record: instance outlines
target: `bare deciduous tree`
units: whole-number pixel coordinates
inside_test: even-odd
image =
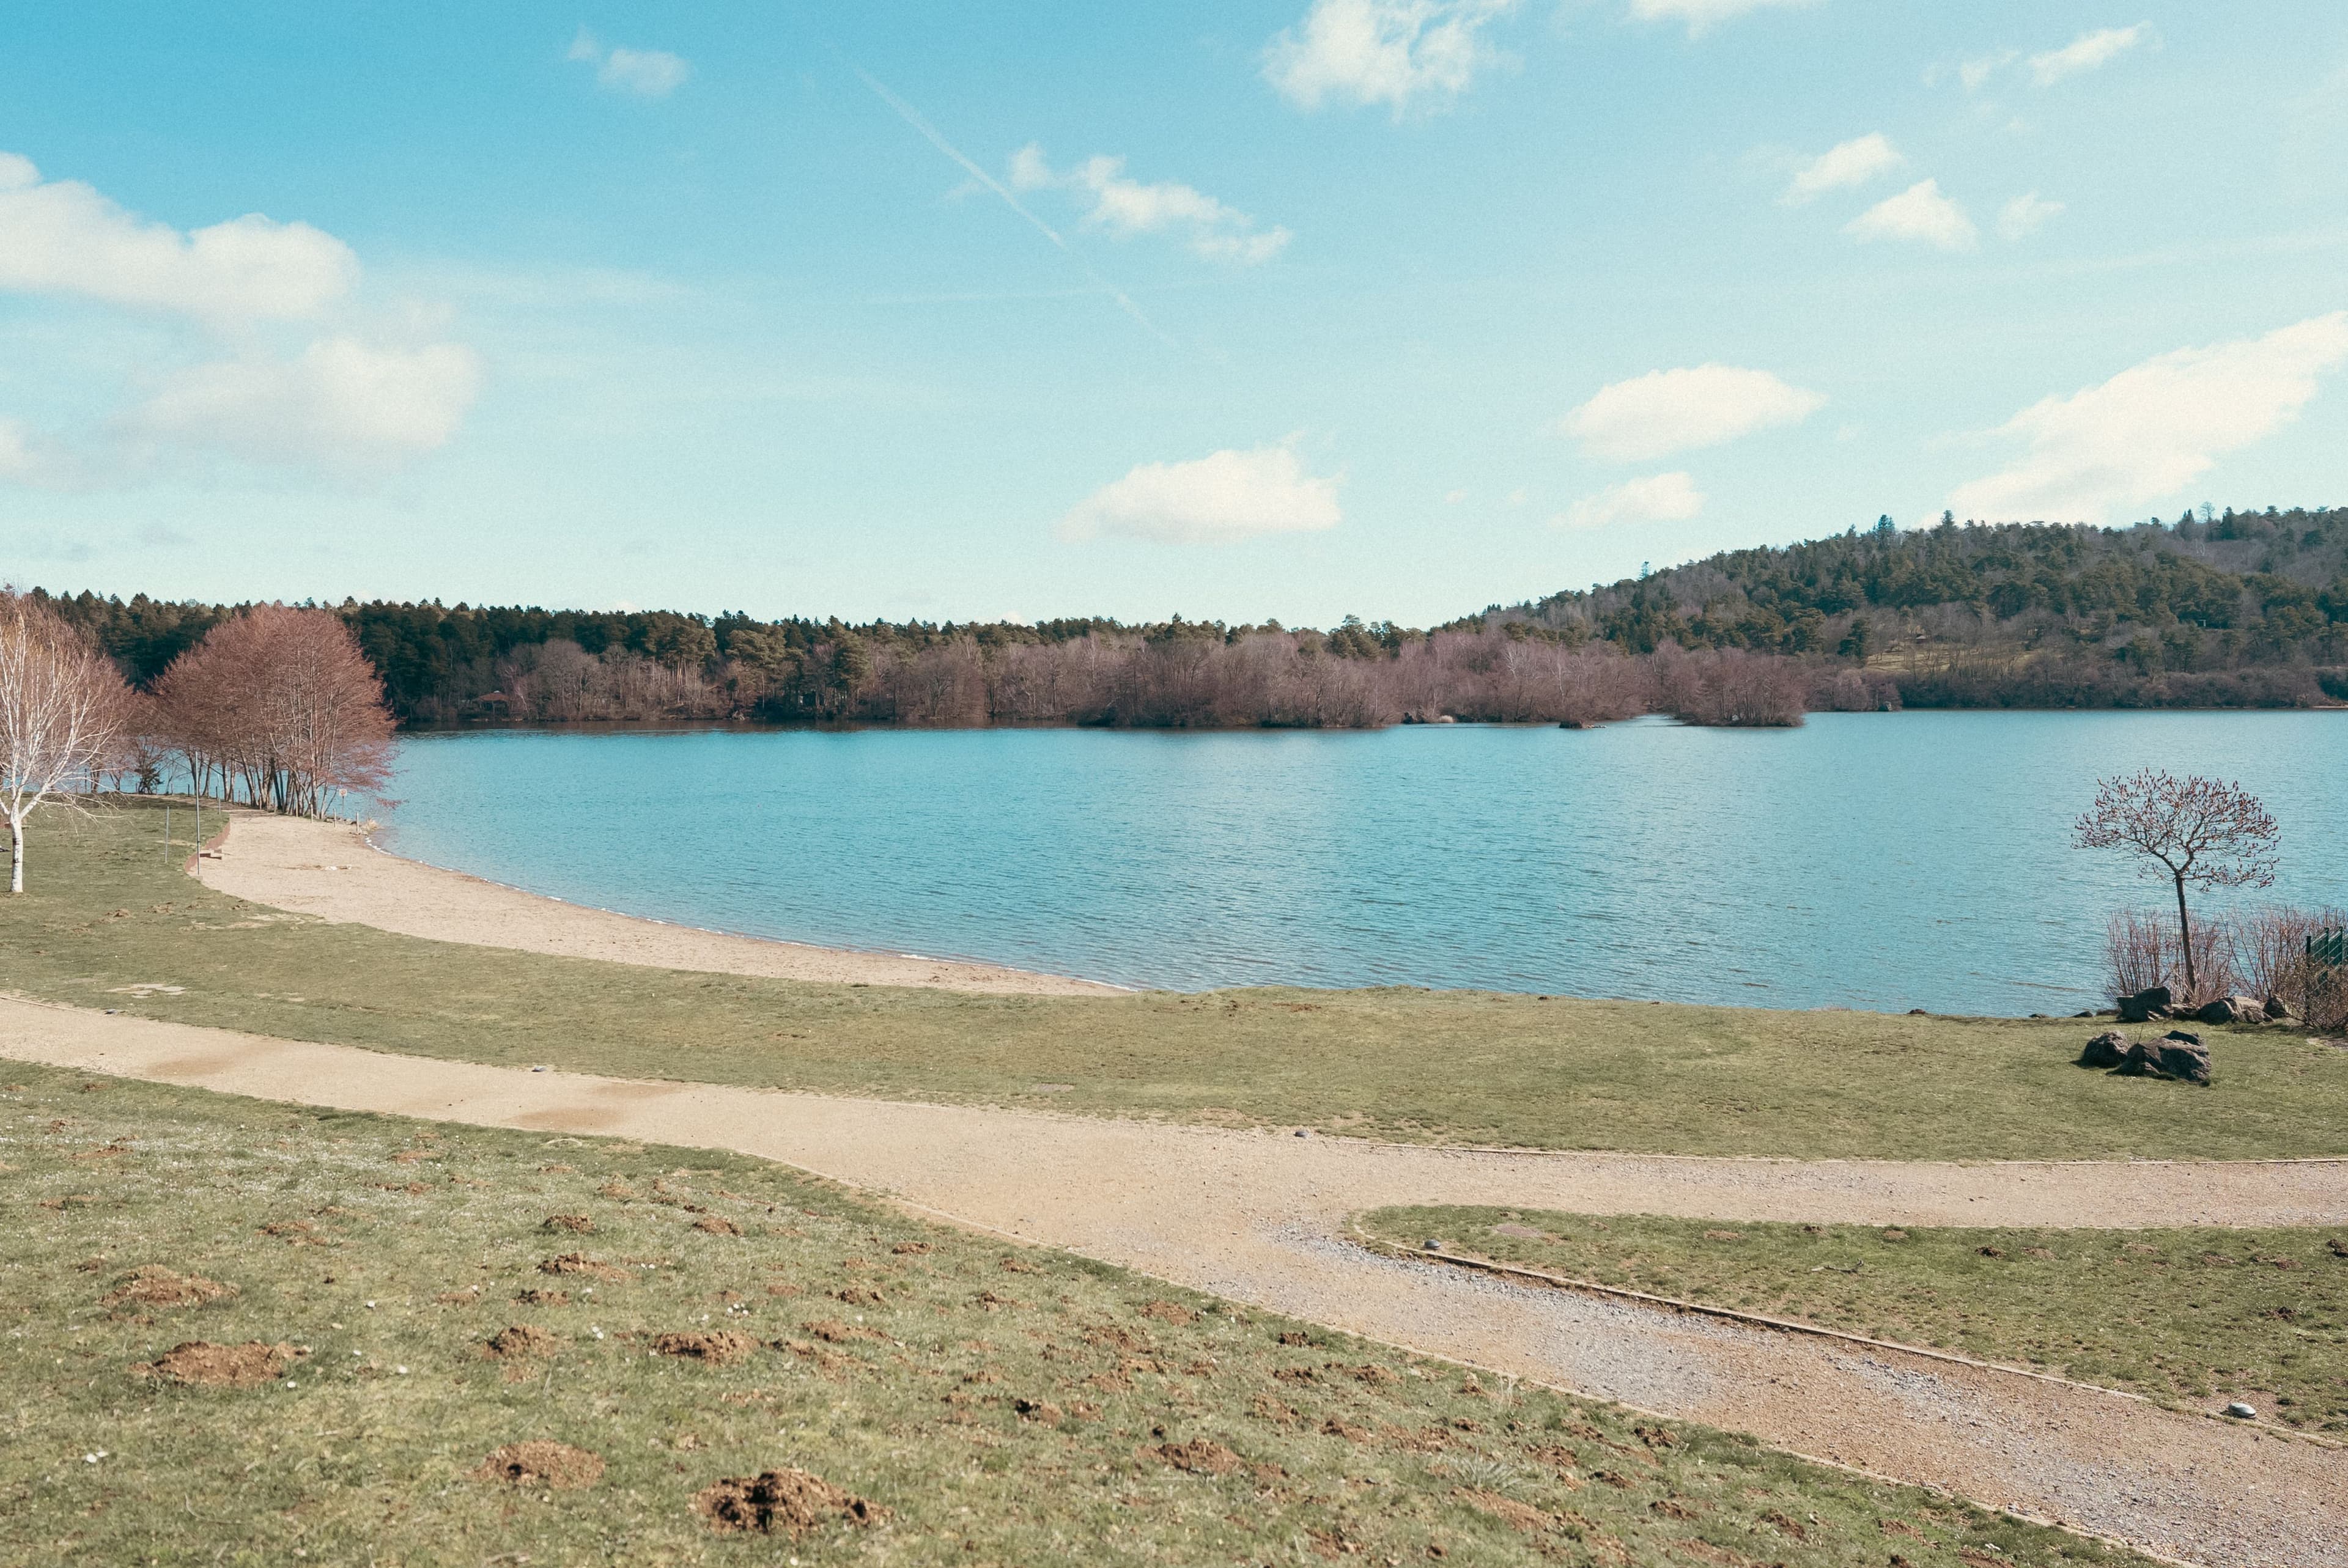
[[[2076,822],[2074,839],[2079,848],[2121,848],[2164,866],[2174,882],[2188,998],[2198,997],[2199,984],[2187,887],[2271,886],[2275,877],[2278,826],[2259,799],[2232,784],[2194,775],[2182,778],[2147,768],[2136,774],[2102,779],[2094,804]]]
[[[27,819],[43,804],[94,788],[99,774],[116,762],[130,696],[113,663],[44,605],[0,588],[0,815],[5,815],[11,835],[10,893],[25,891]]]
[[[345,793],[376,791],[387,775],[392,722],[383,702],[380,679],[340,618],[327,611],[264,604],[221,623],[167,670],[153,692],[163,730],[185,759],[197,790],[279,812],[319,815]]]

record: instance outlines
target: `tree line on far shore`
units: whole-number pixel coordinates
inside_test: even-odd
[[[2120,528],[1956,524],[1905,532],[1884,524],[1787,548],[1735,551],[1630,580],[1479,612],[1426,630],[1350,618],[1329,630],[1172,620],[1138,626],[1089,617],[1026,623],[901,623],[353,601],[332,607],[380,673],[393,714],[403,724],[727,720],[926,724],[1370,725],[1414,718],[1582,723],[1639,712],[1668,712],[1695,722],[1797,722],[1803,707],[2304,706],[2348,700],[2348,511],[2267,510]],[[143,689],[235,608],[86,594],[43,599],[89,633]]]

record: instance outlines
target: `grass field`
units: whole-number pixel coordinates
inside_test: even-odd
[[[2247,1398],[2266,1416],[2308,1430],[2348,1433],[2348,1229],[1984,1229],[1755,1224],[1458,1207],[1381,1209],[1359,1222],[1373,1235],[1410,1248],[1437,1237],[1450,1249],[1577,1278],[2042,1368],[2194,1409]]]
[[[1,1063],[0,1563],[1315,1563],[1330,1556],[1486,1563],[1881,1564],[1895,1549],[1920,1568],[1990,1559],[2020,1564],[2140,1562],[2132,1555],[1771,1453],[1745,1440],[1527,1389],[1205,1298],[1106,1267],[918,1223],[748,1158],[308,1110]],[[719,1532],[696,1501],[725,1481],[798,1471],[818,1479],[776,1489],[797,1539]]]
[[[2126,1156],[2236,1158],[2348,1154],[2348,1052],[2287,1031],[2214,1031],[2215,1088],[2111,1078],[2071,1065],[2089,1025],[1566,1000],[1477,992],[1260,990],[1105,998],[1006,998],[669,972],[426,941],[266,910],[201,888],[160,855],[156,806],[134,803],[85,822],[53,815],[40,824],[30,894],[0,901],[0,985],[54,1000],[279,1036],[497,1063],[544,1062],[583,1071],[946,1101],[1047,1104],[1058,1111],[1291,1125],[1386,1138],[1669,1153],[1952,1159]]]

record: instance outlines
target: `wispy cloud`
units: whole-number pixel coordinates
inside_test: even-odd
[[[567,51],[566,59],[594,66],[598,84],[608,89],[646,98],[664,98],[688,80],[692,70],[687,61],[671,52],[615,46],[606,49],[590,30],[581,27]]]
[[[1812,0],[1632,0],[1631,15],[1643,21],[1684,21],[1691,36],[1700,36],[1716,26],[1762,9],[1810,4]]]
[[[868,73],[858,68],[856,75],[877,97],[931,145],[1002,201],[1060,251],[1068,255],[1087,278],[1111,297],[1122,311],[1154,335],[1169,343],[1174,341],[1142,311],[1130,295],[1104,278],[1075,251],[1061,233],[1029,209],[1012,190],[950,141],[916,108]]]
[[[1334,528],[1342,520],[1335,479],[1311,476],[1288,444],[1246,450],[1226,449],[1192,461],[1142,464],[1078,504],[1061,522],[1060,535],[1074,541],[1112,536],[1184,545],[1226,545],[1272,534],[1320,531]]]
[[[1853,188],[1869,183],[1904,165],[1906,160],[1879,131],[1845,141],[1798,166],[1785,198],[1788,204],[1801,204],[1831,190]]]
[[[1566,511],[1550,519],[1553,527],[1576,529],[1593,528],[1617,523],[1684,520],[1699,515],[1707,499],[1686,472],[1669,472],[1629,480],[1574,502]]]
[[[438,343],[409,348],[383,346],[337,335],[315,342],[289,360],[258,354],[198,365],[170,377],[154,396],[118,418],[118,430],[142,441],[159,440],[215,448],[262,464],[363,471],[385,468],[438,448],[451,439],[479,391],[479,356],[461,344]]]
[[[1618,461],[1643,461],[1680,452],[1715,446],[1760,430],[1800,423],[1826,404],[1823,395],[1791,384],[1768,372],[1710,363],[1702,366],[1653,372],[1606,386],[1560,421],[1560,429],[1594,456]]]
[[[1389,106],[1397,117],[1409,110],[1446,106],[1468,89],[1479,73],[1505,58],[1483,38],[1487,26],[1517,7],[1518,0],[1314,0],[1303,19],[1272,40],[1263,56],[1264,76],[1292,103],[1310,110],[1333,98],[1359,104]]]
[[[2020,50],[2007,48],[1963,61],[1957,67],[1957,76],[1967,92],[1978,92],[1998,72],[2020,57]]]
[[[1949,251],[1973,249],[1978,241],[1978,231],[1961,205],[1941,192],[1936,179],[1928,179],[1880,202],[1847,225],[1845,231],[1862,240],[1886,240],[1926,243]]]
[[[2018,241],[2034,232],[2065,210],[2065,203],[2044,199],[2035,190],[2012,199],[2002,208],[1997,222],[1997,230],[2002,238],[2011,241]]]
[[[2039,87],[2049,87],[2065,78],[2098,68],[2145,41],[2151,34],[2150,23],[2141,23],[2126,27],[2109,28],[2085,33],[2063,47],[2033,56],[2028,59],[2034,79]]]
[[[1031,144],[1015,154],[1010,163],[1010,184],[1022,192],[1054,188],[1079,190],[1092,199],[1083,221],[1120,237],[1174,230],[1186,232],[1192,252],[1210,260],[1252,264],[1267,261],[1285,248],[1292,236],[1285,227],[1259,228],[1254,220],[1186,184],[1173,182],[1142,183],[1125,176],[1123,159],[1097,155],[1065,171],[1055,171],[1038,145]]]
[[[1996,434],[2026,444],[2018,460],[1953,492],[1949,505],[1962,515],[1993,520],[2105,521],[2114,511],[2174,495],[2207,474],[2219,456],[2255,444],[2291,421],[2317,394],[2323,379],[2348,364],[2348,311],[2306,320],[2256,338],[2163,354],[2067,397],[2049,397],[2013,416]]]

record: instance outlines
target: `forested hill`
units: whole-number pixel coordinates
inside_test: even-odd
[[[1885,523],[1791,547],[1734,551],[1614,584],[1490,609],[1428,632],[1351,618],[1330,631],[1177,620],[1137,626],[1096,617],[1029,623],[871,622],[375,602],[335,605],[383,676],[391,710],[405,723],[727,717],[921,723],[1354,723],[1431,712],[1504,718],[1612,710],[1642,699],[1589,694],[1624,684],[1583,657],[1563,664],[1540,651],[1651,654],[1660,647],[1771,657],[1800,667],[1787,681],[1849,701],[1927,706],[2306,705],[2348,700],[2348,510],[2269,510],[2120,528],[1957,524],[1903,531]],[[234,608],[83,593],[51,600],[98,639],[136,684],[147,684]]]
[[[1640,652],[1671,641],[1687,648],[1732,647],[1848,659],[1894,674],[1908,705],[2291,704],[2348,695],[2348,510],[2265,509],[2116,528],[1956,523],[1903,532],[1890,523],[1788,547],[1732,551],[1632,579],[1488,610],[1471,620],[1509,621],[1570,641],[1602,639]]]

